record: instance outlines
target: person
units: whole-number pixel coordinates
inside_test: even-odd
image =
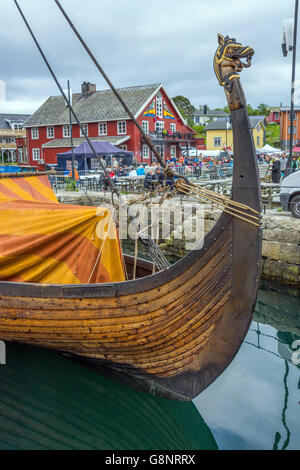
[[[137,171],[133,168],[135,167],[131,166],[130,169],[129,175],[127,175],[131,178],[137,177]]]
[[[280,170],[282,174],[282,176],[285,176],[288,160],[286,154],[287,153],[282,153],[280,160]]]
[[[278,184],[280,183],[281,175],[281,170],[280,172],[281,167],[281,163],[279,157],[277,156],[275,156],[273,161],[272,168],[272,173],[271,171],[272,177],[272,182]]]
[[[113,169],[117,169],[118,165],[118,162],[116,158],[114,156],[112,160],[112,165]]]
[[[109,177],[113,179],[115,176],[115,174],[111,167],[108,167],[107,169],[108,175],[111,176]]]
[[[79,174],[77,169],[75,167],[74,170],[74,177],[77,182],[79,179]],[[71,179],[73,175],[72,174],[72,170],[71,170],[68,175]]]
[[[146,175],[144,181],[144,187],[145,189],[149,189],[153,190],[154,173],[155,172],[151,169],[150,168]]]
[[[136,172],[138,177],[139,176],[145,176],[145,170],[143,166],[141,164],[137,169]]]
[[[102,165],[106,168],[107,168],[107,164],[104,158],[102,157],[104,156],[101,156],[99,157],[102,164],[101,167],[102,169]]]
[[[298,158],[294,156],[292,159],[292,162],[291,167],[293,172],[297,171],[299,168],[299,160]]]
[[[155,179],[157,180],[159,184],[163,186],[163,185],[165,181],[165,175],[163,171],[158,167],[157,167],[155,171]]]

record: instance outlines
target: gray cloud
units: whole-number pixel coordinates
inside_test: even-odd
[[[224,93],[217,83],[212,66],[212,60],[217,44],[217,32],[235,37],[242,42],[253,46],[256,51],[252,67],[244,72],[242,77],[248,100],[254,106],[264,102],[274,105],[288,102],[291,76],[291,57],[283,58],[281,51],[282,19],[293,16],[294,1],[268,0],[247,2],[243,0],[234,0],[229,3],[219,0],[209,2],[202,0],[175,0],[169,1],[153,0],[147,3],[136,0],[84,0],[62,0],[63,5],[112,80],[117,87],[158,82],[162,82],[171,96],[178,94],[186,95],[195,106],[206,103],[212,107],[221,107],[225,105]],[[1,26],[0,31],[0,80],[5,81],[7,88],[7,103],[1,107],[3,111],[32,112],[50,95],[58,93],[56,88],[12,1],[2,0],[0,7]],[[54,0],[18,0],[61,82],[65,86],[69,78],[73,91],[78,91],[83,80],[95,81],[99,90],[108,87],[85,53],[56,6]]]

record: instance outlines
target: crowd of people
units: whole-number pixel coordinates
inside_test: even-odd
[[[287,155],[284,151],[282,154],[268,155],[270,154],[261,154],[257,157],[260,163],[266,162],[269,166],[273,183],[279,184],[286,175],[288,168],[288,159]],[[300,169],[300,156],[293,156],[291,164],[291,171],[294,172]]]
[[[110,177],[114,180],[121,177],[136,178],[140,176],[144,178],[144,187],[151,190],[159,184],[173,185],[173,182],[167,179],[163,170],[158,162],[155,162],[144,165],[128,166],[124,165],[122,158],[113,157],[110,165],[108,165],[103,157],[100,157]],[[182,174],[188,174],[192,171],[194,176],[201,176],[203,169],[219,169],[220,176],[222,173],[222,168],[226,167],[228,168],[233,167],[233,157],[229,155],[221,158],[209,157],[203,157],[201,153],[200,155],[191,157],[183,156],[179,158],[170,158],[166,159],[166,164],[172,169]],[[268,163],[269,169],[273,183],[280,183],[287,173],[288,159],[287,155],[284,151],[282,154],[262,154],[258,155],[258,163]],[[300,168],[300,157],[294,156],[292,160],[291,168],[294,172]],[[109,183],[103,174],[104,181],[103,182],[106,187]]]

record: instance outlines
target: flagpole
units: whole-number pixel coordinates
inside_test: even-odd
[[[293,51],[292,72],[292,76],[291,99],[291,103],[290,124],[291,122],[290,131],[290,138],[289,155],[287,165],[287,170],[286,175],[291,174],[291,169],[293,153],[293,147],[294,125],[294,102],[295,86],[296,64],[296,60],[297,38],[298,20],[298,16],[299,0],[295,0],[295,5],[294,30],[293,47]]]

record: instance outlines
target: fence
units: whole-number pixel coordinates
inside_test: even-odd
[[[230,196],[231,192],[231,185],[232,167],[229,165],[210,165],[202,168],[194,167],[190,168],[186,167],[177,167],[176,172],[181,175],[187,176],[194,182],[205,188],[220,194]],[[85,171],[78,171],[79,175],[79,180],[74,184],[69,175],[64,172],[58,172],[54,175],[49,175],[50,182],[55,192],[66,191],[81,191],[87,194],[89,192],[106,192],[108,189],[108,185],[103,176],[103,172],[87,170]],[[118,188],[123,194],[144,192],[144,176],[136,177],[115,177],[114,182]],[[261,182],[262,194],[262,200],[265,207],[272,207],[279,202],[280,185],[266,182]],[[263,180],[266,173],[266,165],[260,167],[260,175]]]

